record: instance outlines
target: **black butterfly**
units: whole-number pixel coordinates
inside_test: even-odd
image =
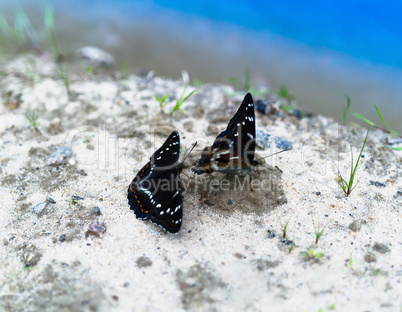
[[[210,147],[206,147],[202,152],[201,157],[196,166],[192,167],[192,171],[197,174],[210,173],[216,171],[226,173],[241,173],[249,171],[252,165],[257,164],[254,162],[255,144],[255,117],[253,99],[249,92],[245,97],[240,107],[234,116],[229,122],[226,130],[220,133]]]
[[[180,148],[180,137],[177,131],[173,131],[162,146],[152,156],[149,161],[137,174],[131,183],[128,189],[128,200],[130,207],[134,212],[138,219],[148,220],[159,225],[167,231],[171,233],[177,233],[181,228],[183,210],[182,203],[182,197],[180,183],[178,176],[177,161],[178,163]]]

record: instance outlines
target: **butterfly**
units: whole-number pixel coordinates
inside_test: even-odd
[[[150,160],[137,174],[131,183],[128,189],[128,203],[138,219],[148,220],[160,226],[170,233],[177,233],[180,229],[182,222],[183,206],[180,182],[178,176],[177,161],[178,163],[180,148],[180,137],[178,131],[173,131],[169,136],[161,147],[151,156]]]
[[[205,147],[197,164],[191,170],[197,174],[210,173],[216,171],[226,173],[235,173],[240,174],[248,172],[252,165],[257,164],[254,160],[255,146],[255,117],[253,99],[249,92],[244,98],[243,102],[236,113],[229,122],[227,128],[217,136],[211,147]]]

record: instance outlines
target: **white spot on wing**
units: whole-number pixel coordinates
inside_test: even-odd
[[[161,204],[157,204],[156,207],[157,208],[161,208]]]
[[[248,133],[247,132],[247,136],[251,139],[253,139],[254,138],[252,134]]]

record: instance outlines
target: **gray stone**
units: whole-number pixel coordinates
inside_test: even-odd
[[[89,65],[93,66],[96,68],[104,66],[105,67],[109,67],[113,66],[116,62],[113,56],[105,51],[93,46],[86,46],[88,47],[84,47],[77,50],[77,54],[79,58]]]
[[[63,146],[61,147],[60,147],[52,154],[51,155],[47,161],[47,163],[50,167],[52,165],[56,166],[61,165],[66,161],[64,160],[71,158],[73,155],[71,151],[68,147],[64,146]]]
[[[292,149],[292,145],[286,140],[282,138],[275,136],[269,134],[262,130],[258,129],[256,131],[256,145],[260,147],[265,150],[269,148],[272,143],[274,143],[275,144],[277,148],[285,150],[291,150]]]
[[[36,205],[32,208],[32,212],[33,212],[39,216],[40,217],[43,213],[45,209],[48,205],[50,203],[46,202],[41,202],[43,203],[40,203]]]

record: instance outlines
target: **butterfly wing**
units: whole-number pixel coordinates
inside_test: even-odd
[[[253,99],[250,93],[248,93],[236,113],[229,122],[227,128],[217,136],[211,147],[207,147],[203,150],[199,161],[191,170],[197,174],[210,173],[214,171],[229,172],[237,172],[248,168],[253,164],[255,148],[255,119]]]
[[[152,156],[149,161],[138,173],[130,185],[128,191],[128,198],[130,207],[139,219],[147,219],[159,225],[169,232],[174,233],[178,232],[181,226],[183,209],[182,208],[182,198],[179,177],[178,179],[177,162],[179,157],[180,145],[180,138],[177,131],[173,131],[162,146]]]
[[[240,107],[228,124],[226,131],[228,133],[228,137],[234,138],[233,141],[232,151],[246,161],[249,165],[249,166],[253,163],[255,150],[255,137],[256,133],[255,126],[255,116],[253,98],[249,92],[245,97]]]

